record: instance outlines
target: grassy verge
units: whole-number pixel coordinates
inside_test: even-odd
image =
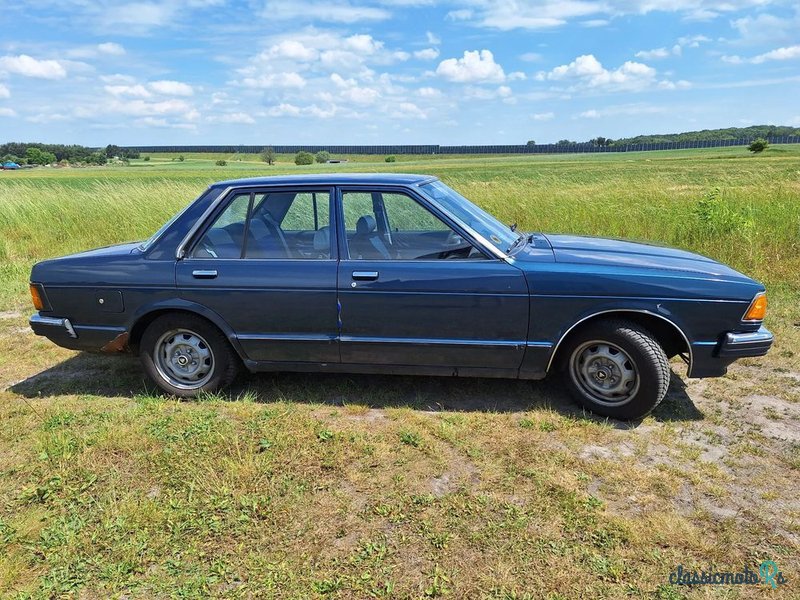
[[[149,162],[148,166],[0,173],[0,423],[0,596],[16,598],[94,597],[529,598],[763,598],[763,586],[726,586],[691,589],[668,584],[674,568],[736,571],[774,559],[790,582],[773,596],[793,597],[800,574],[800,513],[796,485],[800,464],[800,219],[800,149],[782,146],[752,158],[742,149],[563,157],[415,157],[399,164],[368,163],[298,167],[244,162],[216,168],[213,156]],[[30,264],[42,258],[129,239],[143,239],[212,181],[229,177],[324,170],[394,170],[434,173],[497,215],[527,230],[564,231],[645,239],[694,249],[730,263],[768,283],[772,302],[769,323],[779,341],[767,359],[743,361],[724,379],[682,382],[676,376],[664,405],[642,423],[630,425],[596,419],[573,408],[556,381],[538,382],[286,374],[243,378],[230,393],[185,403],[153,395],[134,359],[83,355],[55,348],[28,332],[26,285]]]

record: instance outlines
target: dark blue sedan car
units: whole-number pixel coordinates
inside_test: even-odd
[[[634,419],[649,413],[665,396],[670,378],[669,358],[680,354],[688,364],[688,377],[721,376],[736,358],[766,354],[774,338],[762,325],[767,302],[763,285],[722,264],[691,252],[626,241],[514,231],[432,176],[351,174],[272,177],[222,182],[213,185],[147,241],[114,246],[41,262],[32,269],[31,290],[38,313],[30,319],[33,330],[63,347],[87,351],[138,352],[147,373],[161,389],[176,396],[191,396],[230,384],[242,365],[251,371],[308,371],[411,374],[539,379],[554,371],[563,372],[565,385],[584,407],[606,416]]]

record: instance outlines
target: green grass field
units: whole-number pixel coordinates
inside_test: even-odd
[[[81,597],[384,598],[761,598],[764,586],[671,587],[667,578],[675,568],[738,571],[774,559],[790,582],[773,596],[797,598],[800,581],[800,504],[796,495],[800,467],[800,146],[775,146],[755,157],[742,148],[597,155],[424,157],[348,157],[348,164],[296,167],[286,155],[272,168],[251,155],[151,155],[128,166],[0,172],[0,598]],[[214,180],[262,175],[336,171],[387,171],[433,173],[500,218],[527,231],[568,232],[648,240],[690,249],[720,259],[766,283],[771,301],[767,325],[777,334],[776,346],[765,359],[741,361],[721,380],[674,380],[665,403],[639,425],[600,420],[574,409],[556,380],[541,382],[286,374],[245,377],[228,393],[188,403],[160,397],[145,383],[135,359],[84,355],[59,349],[29,333],[27,279],[34,261],[97,246],[146,237]]]

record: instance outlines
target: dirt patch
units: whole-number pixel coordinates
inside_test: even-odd
[[[477,485],[480,481],[479,472],[476,466],[468,459],[452,448],[448,449],[448,468],[438,477],[431,478],[428,485],[431,494],[438,498],[455,491],[462,485],[473,487]]]
[[[23,314],[18,311],[0,311],[0,320],[4,320],[22,318]]]
[[[747,410],[747,417],[750,422],[758,426],[764,436],[792,442],[800,442],[800,407],[775,397],[766,395],[750,395],[743,400]]]

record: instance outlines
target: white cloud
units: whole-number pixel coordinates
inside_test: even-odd
[[[752,58],[750,61],[754,64],[760,64],[767,61],[776,60],[787,60],[800,58],[800,45],[793,46],[780,48],[764,53]]]
[[[532,52],[528,52],[523,54],[519,57],[522,61],[529,62],[538,62],[542,60],[543,56],[539,53]]]
[[[380,21],[389,19],[392,13],[382,8],[352,4],[346,1],[324,0],[301,2],[294,0],[267,0],[262,13],[263,17],[272,20],[310,20],[343,23],[347,24],[368,21]]]
[[[401,102],[396,106],[391,107],[391,114],[393,117],[406,118],[426,119],[427,117],[426,113],[415,104],[410,102]]]
[[[659,106],[650,105],[641,103],[635,103],[633,104],[615,105],[599,109],[591,109],[584,111],[573,117],[574,118],[596,119],[604,117],[660,114],[668,112],[667,108]]]
[[[644,89],[655,82],[656,70],[645,64],[632,61],[628,61],[616,69],[610,70],[606,69],[592,54],[579,56],[569,64],[559,66],[548,72],[539,72],[536,77],[539,81],[573,81],[573,89],[589,89],[596,88],[620,91],[634,91]]]
[[[212,117],[208,119],[211,122],[230,124],[252,124],[256,123],[255,119],[247,113],[241,112],[236,112],[234,113],[228,113]]]
[[[437,98],[442,96],[442,92],[436,88],[430,87],[421,87],[417,92],[420,97],[427,98]]]
[[[290,39],[286,39],[272,46],[267,52],[268,56],[300,61],[312,61],[317,59],[319,55],[318,50],[312,47],[306,45],[297,40]]]
[[[286,72],[282,73],[269,73],[254,77],[247,77],[241,80],[241,85],[251,88],[269,89],[270,88],[293,88],[297,89],[302,88],[306,85],[306,81],[300,74],[293,72]]]
[[[721,61],[733,64],[742,64],[746,63],[755,64],[761,64],[770,61],[777,61],[790,60],[800,58],[800,45],[778,48],[750,58],[744,58],[737,55],[725,55],[721,57]]]
[[[182,96],[192,96],[194,92],[192,86],[182,82],[170,80],[159,80],[157,81],[149,82],[148,87],[154,92],[161,95]]]
[[[291,116],[299,116],[303,110],[301,108],[292,104],[286,103],[282,103],[282,104],[268,108],[267,115],[274,117]]]
[[[545,112],[543,113],[536,113],[532,115],[532,119],[536,121],[547,121],[552,120],[556,115],[552,112]]]
[[[635,57],[645,60],[661,59],[669,57],[673,53],[665,47],[655,48],[657,49],[639,51],[635,53]]]
[[[113,100],[103,105],[108,112],[119,113],[134,116],[169,115],[181,115],[196,116],[196,111],[190,104],[183,100],[179,99],[172,99],[153,102],[149,102],[138,99],[127,101]]]
[[[503,68],[495,62],[491,51],[485,49],[480,51],[465,51],[462,59],[451,58],[442,61],[436,69],[436,74],[449,81],[462,83],[477,82],[502,82],[506,78]]]
[[[0,98],[10,98],[11,95],[8,87],[2,84],[0,84]]]
[[[67,74],[66,70],[59,61],[53,60],[39,60],[25,54],[15,56],[6,56],[0,57],[0,71],[4,71],[17,74],[28,77],[55,80],[65,78]]]
[[[10,108],[0,107],[0,117],[15,117],[18,115],[17,114],[14,110]]]
[[[110,75],[101,75],[99,79],[105,83],[112,84],[132,84],[136,82],[136,78],[128,75],[120,74],[114,74]]]
[[[426,39],[428,44],[436,46],[441,44],[441,38],[429,31],[427,31],[426,34]]]
[[[66,51],[66,55],[73,58],[94,58],[100,56],[122,56],[126,54],[126,50],[122,45],[112,42],[108,42],[90,46],[83,46]]]
[[[142,85],[138,84],[133,85],[107,85],[103,88],[110,94],[117,97],[128,96],[128,97],[149,98],[153,95]]]
[[[414,52],[415,58],[422,60],[432,60],[437,59],[440,53],[437,48],[428,48],[420,50]]]

